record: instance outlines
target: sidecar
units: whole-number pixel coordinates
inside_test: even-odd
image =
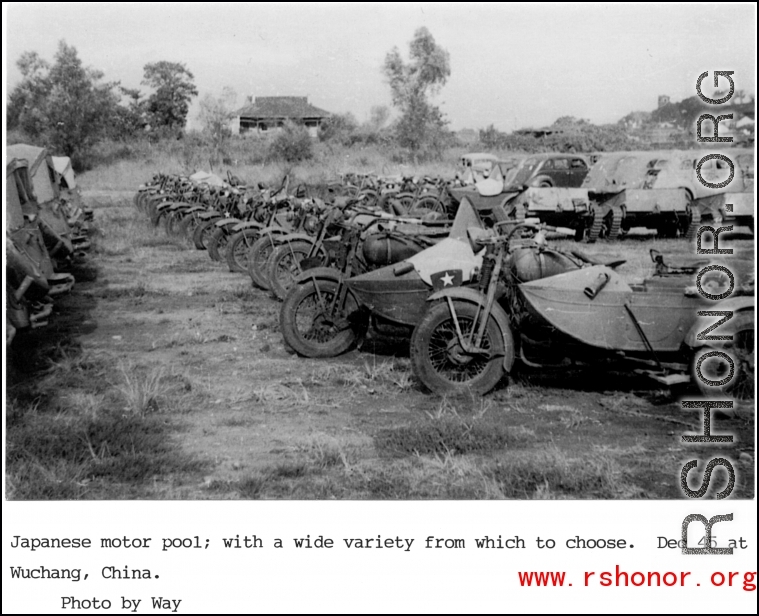
[[[426,299],[438,284],[445,285],[445,279],[440,283],[441,277],[450,274],[448,285],[465,284],[471,280],[482,263],[482,255],[475,254],[467,233],[471,227],[482,229],[486,227],[472,204],[466,197],[461,203],[448,237],[403,261],[348,279],[345,283],[361,305],[375,316],[399,325],[415,326],[426,310]]]
[[[714,357],[702,368],[727,379],[721,383],[738,398],[753,397],[754,343],[754,308],[753,283],[737,284],[750,279],[745,266],[751,267],[751,262],[736,261],[736,284],[730,297],[716,303],[702,296],[692,284],[693,277],[689,275],[653,276],[641,284],[629,285],[609,267],[598,265],[520,284],[519,288],[530,313],[553,330],[553,345],[580,359],[607,354],[644,363],[657,369],[644,372],[662,383],[669,385],[690,380],[695,360],[701,363],[712,345],[733,357],[732,366]],[[698,340],[698,334],[714,323],[714,318],[699,316],[698,311],[731,311],[734,316],[719,330],[719,335],[731,334],[729,341],[715,344]],[[720,280],[708,280],[704,275],[701,287],[715,295],[725,289]]]

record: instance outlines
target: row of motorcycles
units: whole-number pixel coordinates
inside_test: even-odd
[[[157,175],[136,194],[135,205],[169,233],[184,234],[199,249],[206,249],[213,260],[225,260],[232,271],[247,272],[255,286],[267,289],[282,302],[280,324],[285,343],[302,357],[335,357],[359,343],[371,327],[380,332],[389,326],[407,331],[414,374],[427,389],[435,393],[488,392],[517,367],[545,369],[578,366],[597,371],[620,365],[635,370],[669,386],[691,382],[704,388],[703,380],[692,378],[697,371],[722,393],[740,400],[754,400],[754,329],[753,260],[737,260],[739,284],[733,285],[729,298],[710,303],[692,286],[696,272],[707,263],[701,259],[676,264],[652,250],[652,275],[639,284],[628,284],[615,269],[624,261],[594,258],[576,249],[564,250],[548,244],[547,236],[556,230],[534,219],[516,219],[497,201],[451,200],[449,186],[419,180],[413,200],[400,201],[397,186],[384,191],[383,179],[351,176],[319,189],[299,185],[292,191],[286,179],[278,188],[244,186],[231,175],[216,185],[196,178]],[[721,328],[722,340],[702,340],[698,334],[713,323],[698,312],[715,308],[734,311],[735,317]],[[715,268],[700,280],[714,295],[729,284]]]

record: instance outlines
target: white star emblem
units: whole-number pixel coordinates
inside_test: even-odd
[[[443,286],[452,286],[453,280],[453,276],[450,275],[450,273],[446,272],[445,276],[441,277],[441,281],[443,282]]]

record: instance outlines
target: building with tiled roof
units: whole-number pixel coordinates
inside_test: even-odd
[[[332,114],[309,103],[307,97],[285,96],[270,96],[268,97],[255,97],[254,101],[250,96],[248,104],[236,112],[236,119],[234,127],[239,134],[262,134],[281,128],[287,119],[306,126],[311,136],[316,137],[318,128],[325,119]]]

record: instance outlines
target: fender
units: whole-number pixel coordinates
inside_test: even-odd
[[[233,229],[234,232],[242,231],[248,229],[252,229],[260,231],[263,227],[261,223],[254,221],[245,221],[243,222],[239,222]]]
[[[213,210],[209,211],[207,211],[200,214],[199,213],[199,218],[202,220],[210,220],[216,218],[221,218],[221,214],[217,211]]]
[[[289,233],[291,234],[286,234],[277,238],[277,242],[282,243],[298,240],[305,241],[314,244],[315,242],[315,238],[306,234],[302,233]]]
[[[240,223],[239,219],[233,218],[221,218],[214,223],[217,228],[222,228],[231,227]]]
[[[280,226],[269,226],[261,229],[261,235],[274,235],[281,236],[289,234],[289,230]]]
[[[160,212],[161,211],[172,209],[178,205],[182,204],[182,202],[172,200],[163,202],[156,206],[156,210]]]
[[[499,328],[504,342],[505,351],[503,361],[503,366],[506,372],[509,373],[513,365],[515,358],[515,346],[507,314],[497,302],[494,302],[491,310],[491,314]],[[477,305],[484,309],[485,307],[486,298],[481,292],[471,288],[463,287],[454,287],[456,288],[446,289],[433,293],[426,301],[430,302],[444,299],[448,297]]]
[[[168,209],[173,212],[173,211],[184,210],[193,206],[191,204],[187,202],[175,202],[170,205]]]
[[[187,213],[193,213],[199,211],[206,212],[206,208],[204,206],[198,205],[192,205],[188,204],[188,206],[184,211]]]
[[[755,310],[754,309],[755,300],[753,296],[737,296],[716,303],[709,309],[724,311],[732,311],[735,313],[741,313]],[[697,316],[696,320],[689,330],[684,341],[687,346],[694,349],[709,345],[711,341],[705,340],[698,340],[697,335],[712,323],[716,322],[719,317],[703,317]],[[712,335],[720,335],[730,331],[731,321],[728,321],[723,328],[713,331]]]
[[[331,267],[318,267],[307,270],[296,277],[294,283],[297,285],[314,280],[329,280],[338,283],[342,280],[343,276],[341,271]]]

